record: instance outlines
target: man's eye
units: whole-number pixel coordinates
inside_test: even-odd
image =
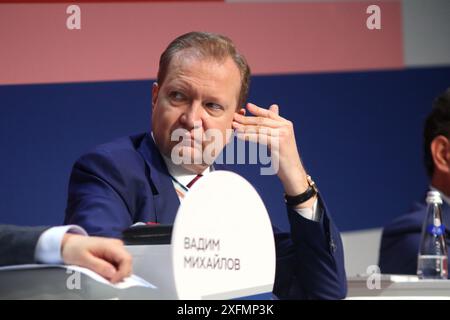
[[[172,100],[177,102],[184,101],[186,97],[185,96],[185,95],[180,92],[174,91],[169,93],[169,96]]]
[[[220,105],[215,103],[206,103],[206,105],[209,109],[216,110],[222,110],[224,109],[223,106]]]

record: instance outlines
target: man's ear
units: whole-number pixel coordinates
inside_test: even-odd
[[[444,136],[440,135],[435,137],[431,143],[431,152],[435,168],[441,172],[450,173],[450,141]]]
[[[155,107],[158,96],[159,90],[159,86],[157,82],[154,82],[152,86],[152,112],[154,108]]]

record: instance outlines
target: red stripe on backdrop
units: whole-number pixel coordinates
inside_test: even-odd
[[[67,82],[140,79],[155,78],[160,53],[172,39],[181,34],[193,30],[204,30],[226,34],[234,40],[239,48],[247,57],[254,73],[265,74],[382,69],[403,67],[401,19],[401,3],[397,1],[376,2],[382,9],[382,30],[367,30],[366,25],[368,3],[349,2],[326,3],[260,3],[256,4],[202,3],[141,3],[81,4],[81,30],[67,30],[66,25],[66,4],[20,4],[0,5],[0,84]]]

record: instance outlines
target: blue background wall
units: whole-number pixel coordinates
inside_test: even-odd
[[[391,71],[271,76],[253,76],[249,101],[265,106],[278,102],[282,116],[292,120],[295,125],[300,152],[307,168],[318,184],[338,226],[342,231],[382,226],[406,211],[413,200],[421,200],[428,186],[422,162],[422,128],[424,119],[431,108],[432,100],[450,85],[450,67]],[[61,224],[63,220],[68,179],[73,162],[82,154],[94,146],[121,136],[149,130],[150,117],[151,81],[106,82],[38,85],[14,85],[0,86],[0,222],[27,225]],[[235,168],[258,188],[274,221],[283,228],[287,228],[281,185],[275,176],[259,176],[259,166],[248,165]]]

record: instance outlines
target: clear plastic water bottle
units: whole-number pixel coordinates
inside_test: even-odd
[[[418,262],[417,275],[422,279],[447,279],[448,271],[447,251],[445,235],[445,228],[442,222],[442,210],[441,212],[442,199],[438,191],[429,191],[426,200],[428,208],[427,209],[427,213],[423,224],[422,231],[421,240],[418,257]]]

